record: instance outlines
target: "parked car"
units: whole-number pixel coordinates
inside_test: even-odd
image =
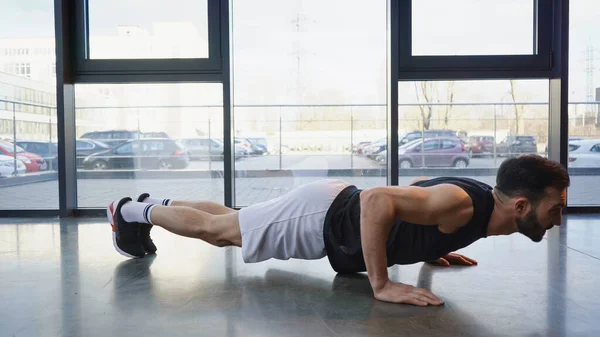
[[[267,139],[265,138],[256,137],[252,137],[250,138],[246,138],[251,144],[257,148],[263,153],[260,154],[268,152]]]
[[[512,135],[504,138],[496,147],[496,152],[509,157],[518,155],[519,154],[534,154],[538,152],[537,147],[537,143],[534,136],[522,135]]]
[[[168,134],[165,132],[145,132],[141,133],[141,138],[170,138]]]
[[[586,138],[580,137],[569,137],[568,140],[569,142],[574,141],[583,140]],[[548,152],[548,145],[546,145],[545,148],[544,153],[547,154]]]
[[[222,160],[223,157],[224,147],[220,141],[215,140],[207,138],[187,138],[182,140],[181,138],[180,143],[187,149],[190,160],[209,160],[207,159],[216,160],[214,159]]]
[[[58,170],[58,149],[57,144],[47,141],[17,141],[16,144],[21,147],[27,152],[36,154],[43,158],[48,164],[47,170]]]
[[[81,136],[80,139],[90,139],[99,141],[112,147],[115,147],[127,141],[132,140],[143,138],[142,134],[137,131],[133,130],[107,130],[105,131],[95,131],[86,133]]]
[[[466,148],[471,155],[473,157],[477,155],[493,154],[494,152],[495,138],[492,136],[479,136],[475,135],[469,137],[467,141]]]
[[[364,142],[360,142],[353,147],[352,149],[352,153],[361,154],[363,153],[364,146],[365,147],[372,143],[368,141],[362,141]]]
[[[36,154],[28,152],[19,146],[17,144],[16,149],[16,156],[25,164],[26,168],[26,172],[37,172],[47,169],[47,164],[45,160],[40,156]],[[0,141],[0,155],[5,155],[10,157],[14,157],[15,146],[11,143],[3,141]]]
[[[578,168],[587,167],[600,168],[600,139],[588,139],[584,140],[573,141],[569,142],[569,149],[568,168]]]
[[[245,156],[249,156],[252,152],[252,148],[249,142],[238,138],[235,138],[234,141],[235,146],[241,148]],[[219,140],[222,142],[223,142],[223,140]]]
[[[470,157],[461,139],[457,137],[439,137],[425,140],[418,139],[399,147],[398,152],[399,168],[425,167],[452,167],[463,168],[468,166],[470,162]],[[386,153],[382,153],[377,158],[378,162],[385,163]]]
[[[387,138],[382,138],[380,139],[375,141],[363,147],[362,152],[362,154],[369,158],[374,159],[375,159],[382,153],[387,150]]]
[[[202,160],[208,160],[209,158],[213,160],[223,160],[225,147],[222,141],[217,139],[201,138],[188,138],[179,140],[181,143],[187,150],[191,160],[195,159]],[[245,149],[236,143],[235,150],[235,159],[238,159],[247,154]]]
[[[50,143],[42,141],[19,141],[16,143],[28,152],[37,154],[45,159],[50,164],[48,170],[58,170],[58,143]],[[84,159],[91,154],[107,150],[111,148],[109,145],[93,140],[76,140],[76,161],[77,167],[81,167]]]
[[[413,141],[417,139],[423,139],[441,137],[457,137],[457,131],[453,130],[439,129],[434,129],[430,130],[418,131],[413,131],[406,134],[402,137],[399,138],[399,145],[403,145]]]
[[[0,177],[5,178],[10,176],[14,174],[22,174],[26,172],[26,168],[25,164],[21,160],[17,158],[16,163],[16,171],[15,168],[15,158],[11,156],[0,155]]]
[[[94,140],[86,140],[80,139],[76,141],[76,163],[77,167],[84,167],[83,163],[85,158],[89,155],[110,150],[112,148],[110,145]]]
[[[236,146],[240,146],[244,148],[247,152],[247,154],[252,155],[263,155],[266,151],[267,153],[266,148],[264,148],[253,143],[249,140],[245,138],[236,138],[234,139]]]
[[[90,155],[84,159],[83,164],[84,168],[95,170],[118,169],[181,169],[186,168],[189,164],[189,157],[185,148],[181,145],[170,139],[145,139],[128,141],[112,149]]]

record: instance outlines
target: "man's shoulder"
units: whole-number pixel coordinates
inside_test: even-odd
[[[448,186],[451,190],[455,191],[454,197],[460,200],[463,205],[469,204],[473,206],[491,198],[493,188],[485,183],[475,179],[464,177],[439,177],[416,183],[414,186],[428,187],[439,186]]]
[[[461,177],[444,176],[440,177],[432,178],[429,179],[416,181],[411,185],[416,186],[424,186],[422,187],[433,186],[443,184],[450,184],[457,185],[460,187],[466,188],[470,187],[477,188],[485,190],[490,190],[493,188],[491,186],[481,181],[471,178],[465,177]]]
[[[493,208],[494,203],[492,194],[493,188],[489,185],[476,179],[464,177],[439,177],[432,183],[433,185],[448,184],[454,185],[464,191],[463,192],[461,200],[457,200],[456,209],[463,210],[462,217],[457,210],[455,214],[456,218],[461,218],[461,221],[456,221],[462,225],[453,228],[456,229],[465,225],[475,219],[478,221],[488,216]],[[464,220],[469,219],[469,221]]]
[[[462,182],[466,183],[485,184],[481,181],[472,178],[460,176],[438,176],[440,177],[427,178],[423,178],[417,179],[414,183],[415,185],[424,184],[440,184],[446,182]]]

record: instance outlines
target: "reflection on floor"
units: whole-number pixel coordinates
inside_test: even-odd
[[[22,220],[0,219],[0,336],[339,336],[600,336],[600,294],[596,285],[600,275],[600,216],[568,216],[563,227],[553,229],[541,243],[536,244],[519,235],[484,239],[461,252],[479,261],[479,266],[464,268],[443,268],[420,264],[392,267],[389,271],[393,280],[428,288],[446,301],[445,306],[423,308],[385,303],[374,300],[365,274],[337,276],[330,268],[326,258],[318,261],[269,261],[258,264],[244,264],[238,248],[215,248],[196,240],[177,237],[159,228],[152,230],[159,250],[157,255],[130,261],[113,251],[109,225],[102,219],[66,220]]]

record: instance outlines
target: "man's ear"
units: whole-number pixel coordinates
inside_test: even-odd
[[[516,211],[518,215],[524,215],[528,213],[530,205],[529,201],[526,198],[520,197],[515,199],[515,211]]]

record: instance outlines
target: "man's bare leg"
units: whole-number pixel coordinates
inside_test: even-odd
[[[175,234],[187,237],[200,239],[219,247],[231,245],[241,246],[241,234],[239,226],[238,212],[230,212],[226,214],[216,215],[186,206],[165,206],[158,204],[135,202],[128,198],[124,198],[109,205],[109,217],[113,217],[121,228],[134,227],[136,223],[140,225],[140,236],[143,228],[148,229],[145,234],[149,240],[149,227],[155,225],[163,228]],[[129,241],[135,240],[129,235]],[[144,241],[145,237],[140,237],[140,241]]]
[[[200,239],[206,242],[219,247],[234,245],[240,247],[242,243],[238,215],[236,211],[226,214],[216,215],[190,207],[184,206],[175,206],[174,202],[172,206],[155,205],[150,212],[149,219],[152,224],[163,228],[175,234],[192,238]]]
[[[148,194],[142,194],[138,199],[139,202],[149,203],[151,204],[169,206],[183,206],[188,207],[211,214],[216,215],[220,215],[234,213],[238,211],[217,203],[209,201],[194,201],[180,200],[153,198]]]
[[[173,200],[170,206],[183,206],[188,207],[214,215],[221,215],[235,213],[238,211],[236,210],[217,203],[209,201],[193,201]]]
[[[147,204],[164,207],[184,207],[201,212],[205,215],[221,216],[222,215],[233,214],[237,216],[237,211],[233,209],[217,203],[209,201],[190,201],[166,199],[155,198],[151,197],[149,193],[144,193],[137,198],[138,203]],[[144,249],[148,253],[152,254],[156,252],[157,248],[150,235],[152,225],[148,219],[144,219],[146,224],[141,225],[139,232],[139,236]],[[180,224],[180,222],[170,223],[166,222],[159,226],[177,234],[202,239],[202,237],[198,237],[198,233],[195,233],[195,228],[178,227],[170,228]],[[211,235],[204,236],[210,239],[205,241],[218,246],[235,244],[229,240],[221,241],[210,241]],[[126,211],[127,214],[137,219],[137,216]],[[241,243],[241,239],[238,241]]]

